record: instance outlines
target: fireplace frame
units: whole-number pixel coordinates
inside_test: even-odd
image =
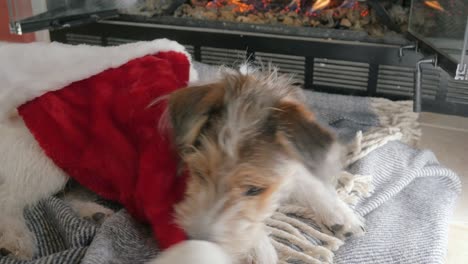
[[[304,71],[304,88],[324,92],[363,96],[382,97],[394,100],[408,100],[413,99],[411,94],[404,95],[376,91],[380,65],[388,65],[398,67],[406,67],[414,69],[418,61],[422,59],[423,55],[415,50],[407,50],[403,48],[412,42],[408,42],[404,45],[353,41],[347,40],[335,40],[280,34],[256,32],[245,30],[233,30],[224,28],[191,26],[187,25],[176,25],[166,22],[162,19],[150,22],[136,21],[124,16],[117,19],[107,20],[82,26],[51,31],[51,40],[68,43],[67,35],[72,34],[92,36],[99,39],[100,43],[93,43],[105,46],[110,45],[107,40],[111,38],[127,39],[132,41],[149,40],[157,38],[168,38],[177,41],[182,44],[194,46],[193,56],[196,61],[201,61],[201,47],[246,50],[246,59],[255,59],[255,53],[262,52],[284,54],[305,57]],[[324,58],[332,60],[343,60],[369,64],[367,89],[357,90],[340,88],[313,84],[314,78],[314,58]],[[422,110],[448,114],[468,116],[468,104],[463,104],[446,101],[447,96],[446,81],[439,81],[433,99],[422,97]],[[337,77],[341,72],[336,72]]]
[[[144,23],[116,20],[108,20],[80,27],[51,31],[51,40],[67,43],[66,34],[70,33],[97,36],[102,37],[102,45],[107,46],[106,38],[110,37],[143,41],[162,37],[175,40],[182,44],[195,46],[193,56],[196,61],[201,61],[200,47],[208,47],[246,50],[248,55],[245,59],[255,59],[255,52],[278,53],[305,57],[304,82],[304,88],[322,91],[365,96],[379,96],[397,100],[410,99],[409,97],[376,92],[375,87],[377,66],[382,64],[414,67],[416,62],[423,56],[413,51],[404,51],[404,55],[400,58],[401,46],[397,45],[320,39],[283,35],[277,35],[253,32],[224,30],[220,29],[170,25],[153,23]],[[311,60],[316,57],[339,60],[346,60],[356,62],[369,63],[369,82],[366,91],[351,91],[343,89],[317,85],[312,85],[313,73],[313,64]]]

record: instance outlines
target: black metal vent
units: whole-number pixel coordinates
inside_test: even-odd
[[[107,41],[107,45],[109,46],[113,46],[120,45],[132,42],[136,42],[135,41],[130,39],[118,38],[110,37],[105,39]],[[106,44],[105,42],[104,44]]]
[[[447,96],[446,100],[453,103],[468,104],[468,82],[466,81],[460,81],[452,80],[452,79],[448,81],[447,90]]]
[[[422,94],[423,98],[435,99],[438,91],[441,84],[441,77],[442,79],[441,73],[441,69],[435,68],[429,65],[423,65],[422,72]],[[411,89],[411,94],[413,93],[413,89]],[[445,78],[449,77],[447,76],[443,78]]]
[[[313,85],[327,86],[355,90],[359,90],[363,91],[367,89],[369,70],[369,65],[365,63],[354,62],[321,58],[315,58],[314,60]]]
[[[413,68],[384,65],[380,65],[379,70],[377,86],[377,92],[412,97],[414,92],[414,70]],[[422,97],[430,99],[435,99],[436,94],[439,86],[440,78],[440,70],[437,69],[423,68],[422,81],[422,88],[423,86]]]
[[[387,65],[380,65],[379,70],[377,86],[377,92],[395,94],[407,96],[412,96],[414,84],[414,71],[412,68],[391,66]]]
[[[70,44],[80,44],[99,45],[103,45],[103,41],[101,37],[97,36],[80,34],[70,33],[68,33],[67,36],[67,43]]]
[[[247,52],[245,51],[233,49],[212,48],[210,47],[201,47],[201,62],[212,65],[224,65],[231,66],[240,64],[246,60]]]
[[[304,80],[305,78],[304,74],[305,66],[305,59],[304,57],[288,55],[280,54],[269,53],[259,52],[255,52],[255,60],[260,63],[264,65],[270,63],[278,68],[279,73],[291,74],[295,83],[298,84],[304,84]]]
[[[270,62],[279,68],[280,72],[294,75],[297,84],[301,84],[305,87],[327,92],[361,95],[381,96],[393,99],[409,99],[413,97],[414,79],[414,67],[404,67],[396,63],[392,65],[377,62],[369,63],[352,61],[352,58],[342,59],[332,53],[328,54],[333,58],[323,56],[312,56],[308,55],[302,56],[288,54],[288,49],[268,52],[256,50],[252,47],[242,50],[239,46],[225,47],[209,47],[185,41],[187,51],[191,54],[193,58],[206,64],[234,66],[248,59],[254,59],[264,65]],[[456,81],[439,68],[435,69],[430,66],[423,66],[422,84],[423,110],[460,115],[468,115],[468,82]],[[104,32],[100,35],[88,35],[82,31],[77,34],[72,30],[62,35],[60,41],[72,44],[109,45],[117,45],[137,41],[134,37],[124,38],[109,36]],[[351,53],[347,52],[343,55],[347,56]]]
[[[184,46],[187,51],[192,57],[193,59],[194,55],[194,47],[189,45],[184,45]]]

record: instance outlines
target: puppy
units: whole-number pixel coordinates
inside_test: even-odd
[[[288,79],[274,72],[266,74],[259,73],[245,74],[228,71],[217,82],[178,90],[168,96],[168,127],[174,135],[173,141],[180,157],[182,166],[190,171],[185,198],[175,208],[177,222],[192,239],[214,242],[236,263],[259,263],[270,264],[278,262],[276,254],[263,223],[283,202],[294,203],[311,208],[320,222],[341,238],[362,234],[363,222],[350,208],[339,199],[334,189],[334,175],[338,175],[341,168],[341,149],[333,134],[317,123],[312,112],[304,105],[300,88],[291,85]],[[34,251],[34,237],[27,228],[22,213],[24,208],[61,190],[69,178],[46,157],[20,118],[12,118],[9,123],[0,123],[0,203],[0,247],[23,259],[31,258]]]
[[[300,204],[314,210],[319,220],[340,238],[363,233],[362,220],[336,196],[334,177],[341,169],[341,148],[332,134],[317,123],[312,112],[304,105],[301,89],[290,84],[289,79],[274,72],[267,75],[256,73],[249,75],[227,74],[217,83],[180,90],[172,94],[169,99],[169,111],[178,151],[184,164],[189,168],[190,176],[186,197],[176,208],[178,224],[184,228],[191,238],[212,241],[219,245],[235,260],[245,264],[254,259],[259,263],[276,263],[277,256],[267,236],[263,222],[284,202]]]

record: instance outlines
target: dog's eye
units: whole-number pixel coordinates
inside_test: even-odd
[[[201,144],[201,141],[198,137],[193,144],[193,147],[198,148],[199,148]]]
[[[256,196],[260,194],[265,191],[265,188],[258,187],[252,186],[250,186],[244,194],[246,196]]]
[[[206,178],[202,175],[202,173],[195,171],[193,174],[193,175],[203,182],[205,183],[206,182]]]

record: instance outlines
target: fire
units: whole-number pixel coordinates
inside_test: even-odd
[[[367,9],[363,9],[365,10],[361,11],[360,15],[363,17],[365,17],[369,15],[369,10]]]
[[[432,8],[443,12],[444,11],[445,11],[443,7],[440,5],[439,1],[424,1],[424,4],[427,6]]]
[[[311,12],[315,12],[321,10],[325,8],[330,4],[330,0],[317,0],[313,5],[310,11]]]
[[[235,6],[234,10],[232,11],[236,12],[243,13],[254,9],[254,6],[249,4],[243,3],[242,0],[213,0],[215,1],[208,2],[206,6],[206,7],[211,8],[219,8],[223,6]]]
[[[234,5],[237,7],[234,10],[234,11],[243,13],[249,11],[255,8],[251,5],[244,3],[239,0],[228,0],[227,3],[227,5]]]

